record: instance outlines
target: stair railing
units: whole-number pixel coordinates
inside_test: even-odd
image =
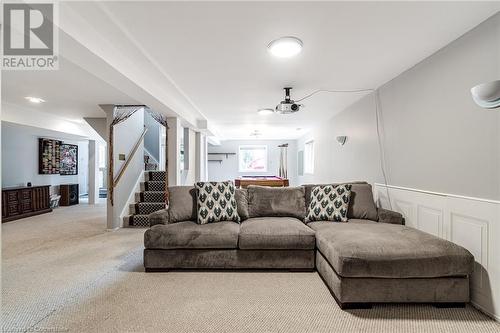
[[[145,146],[144,149],[145,152],[149,157],[150,158],[154,161],[154,163],[158,165],[159,166],[160,164],[156,159],[148,150]]]
[[[117,176],[113,181],[113,187],[116,187],[126,170],[128,166],[133,158],[141,143],[143,141],[147,131],[148,131],[148,128],[144,127],[144,129],[139,139],[138,139],[130,153],[128,158],[125,162],[125,163],[121,168]]]

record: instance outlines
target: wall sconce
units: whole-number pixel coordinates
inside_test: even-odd
[[[500,107],[500,80],[496,80],[496,81],[485,83],[480,84],[472,88],[471,91],[472,97],[476,104],[483,108],[491,109]]]
[[[339,145],[343,146],[346,142],[347,140],[347,136],[337,136],[336,139],[339,144]]]

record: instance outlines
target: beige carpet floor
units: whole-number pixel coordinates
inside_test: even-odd
[[[380,305],[368,310],[341,311],[316,273],[258,272],[191,272],[145,273],[142,264],[142,240],[144,229],[124,229],[113,232],[104,231],[104,206],[80,206],[60,208],[52,213],[13,222],[2,225],[2,326],[4,332],[298,332],[499,332],[500,325],[470,306],[463,309],[439,309],[423,305]]]

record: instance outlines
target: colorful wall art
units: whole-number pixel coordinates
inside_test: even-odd
[[[61,144],[60,151],[60,175],[78,175],[78,146],[70,144]]]

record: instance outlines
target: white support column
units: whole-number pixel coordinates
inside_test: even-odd
[[[108,153],[109,148],[110,150],[110,142],[109,129],[114,117],[114,105],[107,104],[105,105],[100,105],[101,109],[106,113],[106,122],[107,138],[107,142],[106,159],[108,160],[106,164],[108,169],[110,167]],[[107,201],[107,219],[106,224],[108,230],[113,230],[117,228],[114,223],[115,217],[113,206],[111,204],[109,191],[108,190]],[[108,177],[107,173],[104,177]]]
[[[181,134],[183,130],[178,117],[173,117],[171,118],[167,118],[169,128],[167,132],[168,143],[168,168],[167,173],[169,186],[177,186],[181,185],[181,179],[180,156]]]
[[[94,204],[98,201],[99,195],[99,186],[98,182],[99,176],[99,160],[98,143],[94,140],[89,140],[88,161],[88,166],[89,170],[88,175],[88,204]]]
[[[203,181],[207,181],[209,180],[208,169],[208,139],[207,135],[203,134],[202,137],[202,148],[203,146],[202,155],[202,165],[203,167],[201,175],[202,175],[202,179]]]
[[[196,159],[195,163],[196,177],[196,181],[206,181],[208,177],[207,174],[207,144],[206,135],[200,132],[196,132],[195,146],[196,150]]]

